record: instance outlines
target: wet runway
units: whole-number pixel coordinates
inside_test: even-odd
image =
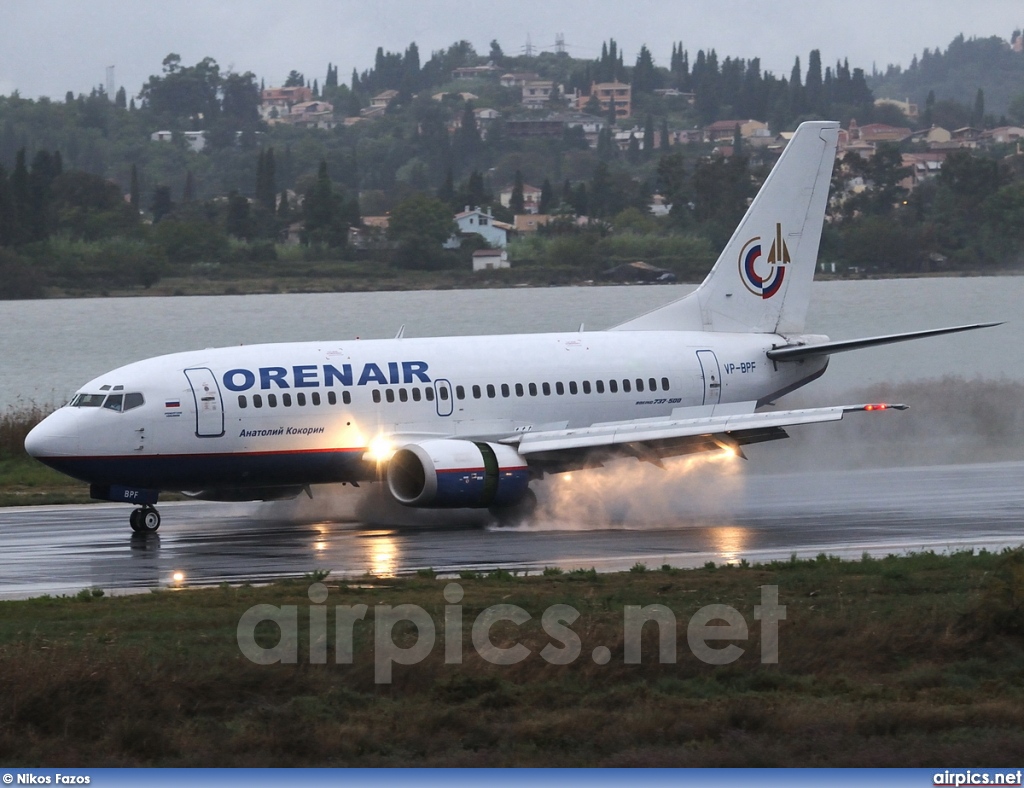
[[[391,521],[387,510],[370,515],[350,492],[315,490],[315,500],[281,504],[168,503],[160,506],[164,521],[158,536],[132,536],[127,523],[129,508],[121,505],[57,506],[0,509],[0,598],[77,593],[80,589],[133,590],[173,586],[178,571],[187,585],[254,582],[298,576],[316,569],[331,569],[331,577],[386,576],[428,568],[443,573],[496,568],[536,572],[547,566],[620,570],[635,564],[689,566],[747,560],[754,562],[823,553],[852,557],[928,549],[949,551],[971,547],[993,550],[1024,544],[1024,462],[770,475],[704,475],[616,489],[599,478],[603,497],[586,488],[567,496],[569,482],[542,492],[542,508],[537,523],[508,530],[474,524],[464,517],[440,512],[418,527],[385,527],[372,521]]]

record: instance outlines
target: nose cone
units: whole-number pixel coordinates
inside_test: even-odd
[[[74,429],[73,414],[68,413],[69,408],[63,408],[50,415],[30,431],[25,440],[25,450],[31,456],[48,464],[48,458],[57,458],[78,455],[80,443],[79,438]]]

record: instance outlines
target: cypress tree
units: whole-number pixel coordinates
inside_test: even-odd
[[[133,163],[131,167],[130,184],[130,203],[133,210],[137,213],[140,207],[140,193],[137,166]]]
[[[643,139],[643,159],[649,159],[653,155],[655,144],[655,127],[653,117],[649,112],[645,123]]]
[[[515,172],[513,188],[511,193],[509,207],[513,214],[523,214],[525,209],[524,200],[524,186],[523,177],[521,171],[517,169]]]
[[[191,170],[187,170],[186,177],[183,193],[183,203],[188,204],[194,202],[195,198],[195,190],[193,174]]]

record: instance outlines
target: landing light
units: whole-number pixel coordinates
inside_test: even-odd
[[[391,458],[395,452],[395,448],[390,439],[385,436],[381,435],[372,440],[369,444],[367,454],[370,459],[379,463],[385,462]]]
[[[185,574],[181,571],[175,571],[172,575],[172,579],[174,583],[179,584],[183,583],[185,578]]]

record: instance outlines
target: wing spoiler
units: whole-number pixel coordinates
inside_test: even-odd
[[[791,361],[816,356],[830,355],[836,353],[892,343],[1001,325],[1001,322],[988,322],[903,333],[817,344],[791,345],[772,349],[767,351],[768,358],[774,361]]]

